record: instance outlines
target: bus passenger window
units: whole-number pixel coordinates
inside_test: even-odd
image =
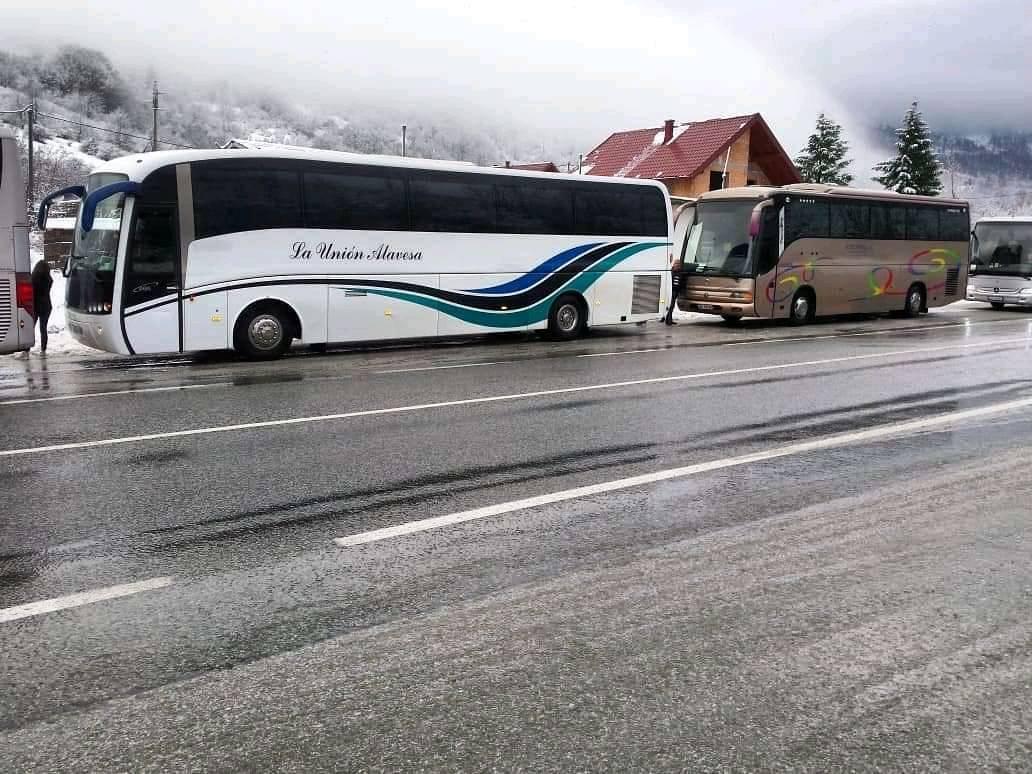
[[[871,208],[871,238],[877,240],[906,240],[906,211],[903,206],[891,204],[873,204]]]
[[[937,209],[933,207],[912,207],[907,209],[907,240],[935,241],[939,239],[939,214]]]

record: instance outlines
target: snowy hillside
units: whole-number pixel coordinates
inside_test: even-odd
[[[933,135],[936,151],[943,166],[942,179],[944,196],[953,196],[970,201],[973,217],[1000,215],[1032,214],[1032,133],[999,133],[984,135],[939,134]],[[892,154],[893,129],[886,127],[879,132],[879,140],[887,157]]]
[[[208,85],[162,83],[159,137],[170,142],[193,147],[217,147],[234,138],[367,153],[401,154],[401,123],[407,123],[407,153],[422,157],[472,161],[480,164],[548,160],[567,162],[576,158],[578,149],[557,144],[505,124],[494,124],[470,115],[398,115],[375,107],[343,104],[322,112],[269,95],[213,82]],[[20,109],[36,94],[39,117],[36,139],[58,138],[75,141],[86,154],[105,159],[146,149],[151,128],[151,80],[140,73],[120,69],[101,52],[68,45],[48,55],[0,52],[0,110]],[[63,118],[114,131],[103,131],[59,120]],[[20,117],[0,116],[0,120],[20,125]]]

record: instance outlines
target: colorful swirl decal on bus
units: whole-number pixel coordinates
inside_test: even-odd
[[[896,276],[891,267],[879,266],[872,268],[868,276],[869,294],[865,297],[850,300],[862,302],[866,298],[885,296],[901,297],[905,295],[913,278],[922,278],[929,292],[944,289],[947,283],[949,270],[960,265],[961,257],[956,251],[945,248],[932,248],[915,253],[907,262],[907,278],[904,287],[896,285]]]
[[[778,272],[776,283],[767,285],[766,294],[767,300],[771,303],[781,303],[791,299],[798,287],[803,284],[813,282],[817,269],[817,263],[829,259],[819,258],[815,260],[809,260],[804,263],[791,265]]]

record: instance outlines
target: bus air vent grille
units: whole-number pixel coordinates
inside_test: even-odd
[[[659,312],[661,285],[661,277],[657,275],[635,275],[633,281],[633,288],[631,314],[654,314]]]
[[[948,270],[947,273],[945,285],[945,293],[949,296],[957,295],[959,291],[959,283],[960,267],[953,267]]]
[[[11,283],[9,280],[0,280],[0,341],[4,340],[7,336],[11,328],[13,321],[13,301]]]

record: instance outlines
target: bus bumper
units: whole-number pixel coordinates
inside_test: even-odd
[[[94,315],[66,309],[65,313],[67,328],[73,339],[79,343],[91,348],[118,354],[129,354],[119,327],[119,318],[116,314]]]
[[[967,300],[988,303],[1001,303],[1010,305],[1025,306],[1032,306],[1032,292],[1025,293],[1005,292],[998,291],[993,288],[989,288],[969,287],[966,296]],[[1032,291],[1032,287],[1028,290]]]

